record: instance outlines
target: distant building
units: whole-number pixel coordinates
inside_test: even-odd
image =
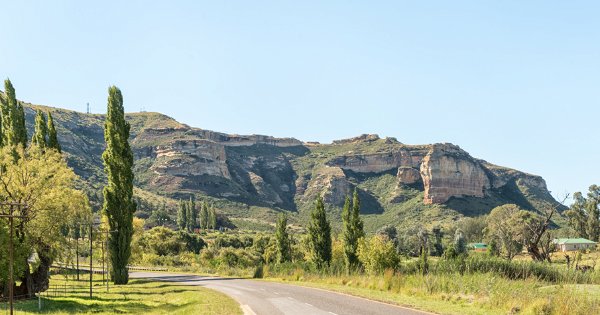
[[[482,252],[487,251],[487,244],[483,243],[469,243],[467,246],[468,249],[476,251],[480,251]]]
[[[597,244],[596,242],[587,239],[581,238],[562,238],[558,239],[554,239],[553,242],[556,246],[558,250],[563,252],[568,251],[573,251],[589,249],[595,249]]]

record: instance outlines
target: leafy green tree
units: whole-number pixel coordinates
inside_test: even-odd
[[[58,141],[57,133],[51,113],[48,113],[47,129],[48,135],[47,147],[50,148],[54,149],[61,153],[61,147]]]
[[[109,90],[108,105],[104,132],[106,148],[102,156],[104,164],[104,168],[107,175],[108,183],[104,188],[104,201],[103,210],[108,219],[110,230],[115,232],[110,234],[108,245],[112,265],[111,276],[115,284],[127,284],[129,279],[127,266],[131,253],[131,241],[133,233],[133,214],[137,208],[133,200],[133,155],[128,140],[131,126],[126,122],[121,91],[113,85]]]
[[[586,208],[587,201],[581,192],[576,192],[573,196],[574,201],[569,210],[565,211],[565,215],[569,220],[569,225],[575,230],[579,237],[585,238],[589,238],[588,233],[588,214]]]
[[[311,220],[309,224],[308,231],[311,252],[313,261],[319,266],[322,267],[329,264],[331,260],[332,254],[331,226],[327,219],[324,205],[322,197],[320,195],[316,202],[315,207],[311,212]]]
[[[277,262],[280,263],[291,261],[291,244],[290,237],[287,231],[287,217],[284,213],[280,213],[278,219],[276,229],[275,237],[277,248]]]
[[[187,217],[188,219],[187,212],[187,207],[186,203],[182,200],[179,200],[178,210],[177,217],[177,224],[180,230],[183,231],[187,229]]]
[[[32,145],[35,145],[42,149],[45,149],[47,144],[47,125],[45,117],[42,111],[38,109],[36,112],[34,133],[32,137]]]
[[[440,256],[443,254],[444,250],[442,242],[443,236],[442,228],[439,226],[437,226],[432,229],[433,242],[431,251],[431,255],[434,256]]]
[[[361,238],[358,243],[357,254],[358,257],[368,273],[377,274],[383,273],[387,269],[397,269],[399,266],[400,259],[397,253],[393,242],[388,238],[382,235],[375,235],[366,240],[365,238]]]
[[[347,270],[351,270],[360,267],[360,261],[357,254],[358,246],[358,240],[366,235],[364,234],[363,223],[360,217],[360,201],[357,188],[355,189],[351,203],[349,197],[346,198],[342,214],[343,226],[343,233],[342,237],[343,241],[344,249],[345,262]]]
[[[70,246],[70,241],[64,236],[62,227],[72,225],[76,222],[74,218],[91,217],[91,212],[87,198],[84,193],[75,189],[76,176],[57,152],[43,152],[37,147],[24,148],[20,146],[6,146],[0,150],[0,200],[16,203],[26,202],[28,207],[15,207],[13,213],[26,219],[15,219],[15,275],[21,285],[15,288],[15,295],[33,296],[34,292],[41,292],[48,288],[49,268],[60,253]],[[0,293],[6,288],[7,252],[8,237],[5,220],[0,220]],[[27,259],[32,252],[37,252],[39,259],[38,264],[32,265],[28,264]]]
[[[163,226],[167,224],[170,220],[170,218],[167,211],[165,202],[158,207],[155,207],[152,211],[151,215],[149,219],[157,225],[159,226]]]
[[[590,240],[595,241],[600,241],[600,211],[599,207],[600,201],[600,186],[595,185],[591,185],[588,192],[587,196],[586,209],[588,214],[587,229],[587,233]]]
[[[467,250],[466,241],[463,233],[462,230],[458,229],[455,231],[454,240],[454,247],[458,255],[465,255],[467,254]]]
[[[523,229],[519,222],[519,214],[521,210],[519,207],[513,204],[507,204],[493,208],[487,218],[487,225],[485,232],[488,243],[494,240],[497,242],[499,249],[507,260],[512,260],[516,254],[520,252],[523,246],[522,241],[522,235]]]

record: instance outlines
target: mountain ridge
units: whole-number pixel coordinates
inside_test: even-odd
[[[131,126],[131,142],[135,160],[135,184],[141,195],[148,196],[168,204],[170,211],[174,211],[176,199],[194,196],[210,200],[242,227],[248,219],[257,219],[267,226],[274,222],[274,214],[287,210],[292,216],[291,221],[300,224],[306,221],[308,211],[317,195],[323,195],[334,223],[338,224],[340,208],[346,195],[357,188],[363,200],[362,210],[368,230],[374,230],[386,223],[404,226],[415,224],[448,224],[465,216],[483,215],[495,206],[505,203],[515,203],[526,209],[537,211],[548,205],[562,207],[550,194],[542,177],[501,166],[473,157],[457,145],[446,143],[415,145],[405,144],[392,137],[382,138],[371,133],[350,138],[335,140],[328,144],[262,135],[248,135],[228,134],[189,126],[159,112],[126,113]],[[26,109],[27,126],[32,134],[34,109],[39,108],[53,114],[61,143],[69,164],[82,179],[82,184],[97,208],[101,201],[101,187],[105,179],[102,169],[101,154],[103,150],[103,114],[87,114],[60,108],[23,103]],[[141,207],[139,216],[146,217],[155,205],[151,203]]]

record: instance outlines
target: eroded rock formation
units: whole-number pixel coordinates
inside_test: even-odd
[[[421,176],[423,180],[425,190],[424,199],[424,203],[428,204],[435,203],[444,203],[454,196],[465,196],[484,197],[485,191],[490,188],[490,181],[484,170],[480,164],[464,151],[457,146],[449,144],[434,144],[423,160],[420,169]]]

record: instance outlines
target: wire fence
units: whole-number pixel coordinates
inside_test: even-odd
[[[50,271],[51,279],[47,290],[35,294],[35,296],[30,297],[26,295],[14,295],[14,307],[13,314],[20,314],[42,312],[50,306],[56,299],[67,298],[89,298],[90,294],[90,275],[89,270],[80,270],[79,277],[77,281],[77,274],[75,270],[58,267],[53,267]],[[98,274],[95,270],[91,288],[92,294],[100,292],[106,292],[107,288],[105,284],[107,279],[105,274],[101,272]],[[0,315],[10,314],[10,304],[8,298],[0,296]]]

